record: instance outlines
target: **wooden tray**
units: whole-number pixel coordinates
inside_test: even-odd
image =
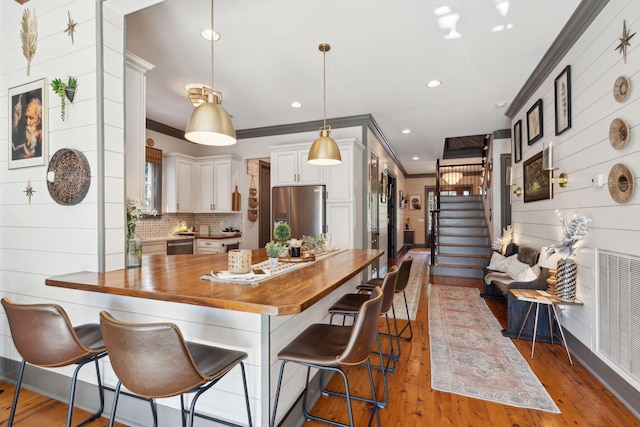
[[[287,256],[289,255],[278,257],[279,261],[289,263],[298,263],[302,262],[315,261],[315,255],[313,254],[310,254],[306,255],[302,255],[299,257],[295,257]]]

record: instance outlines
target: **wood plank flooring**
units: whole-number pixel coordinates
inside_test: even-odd
[[[534,360],[530,358],[531,342],[514,340],[515,345],[523,355],[558,406],[562,414],[553,414],[539,411],[523,409],[437,391],[431,389],[429,341],[428,334],[428,277],[425,275],[416,322],[412,322],[414,333],[413,341],[402,343],[402,353],[396,371],[388,376],[390,397],[387,407],[380,410],[382,426],[422,427],[427,426],[509,426],[514,427],[537,426],[553,427],[566,426],[640,426],[640,421],[577,361],[571,366],[561,345],[537,343]],[[16,425],[22,427],[63,426],[66,420],[67,405],[23,389],[21,395]],[[318,415],[332,417],[339,421],[348,422],[344,400],[336,397],[321,397],[312,411]],[[367,396],[369,387],[365,368],[353,367],[348,370],[352,391],[356,394]],[[14,389],[12,384],[0,382],[0,389],[5,389],[0,395],[0,426],[6,426]],[[355,425],[364,426],[368,420],[370,405],[364,403],[354,402]],[[497,300],[487,300],[488,304],[500,322],[504,324],[506,320],[506,304]],[[92,422],[89,427],[105,427],[109,421],[105,418]],[[374,372],[378,393],[382,393],[380,373]],[[334,377],[328,387],[339,391],[340,382]],[[305,426],[327,426],[318,422],[306,422]],[[85,416],[84,411],[76,410],[76,417]]]

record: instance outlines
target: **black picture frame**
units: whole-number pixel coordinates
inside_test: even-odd
[[[387,175],[385,171],[381,173],[380,186],[380,202],[383,203],[387,203],[388,193]]]
[[[542,138],[543,134],[543,120],[542,99],[538,99],[531,108],[527,111],[527,127],[528,145],[531,145]]]
[[[549,171],[543,169],[543,154],[542,151],[523,162],[524,197],[524,203],[542,200],[551,199],[553,196],[550,181]]]
[[[409,210],[421,210],[422,208],[422,199],[421,195],[415,194],[413,194],[409,196]]]
[[[571,128],[571,93],[570,70],[570,65],[567,65],[554,81],[555,120],[555,136],[559,135]]]
[[[8,113],[9,121],[8,125],[9,131],[8,169],[13,169],[46,165],[48,157],[48,120],[47,83],[46,79],[40,79],[8,89]]]
[[[518,120],[514,125],[513,130],[513,147],[514,163],[519,163],[522,159],[522,120]]]

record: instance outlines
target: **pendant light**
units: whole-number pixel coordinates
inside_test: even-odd
[[[330,50],[330,45],[325,43],[319,44],[319,49],[323,54],[324,71],[323,88],[323,127],[319,129],[320,137],[315,140],[310,149],[308,156],[308,163],[316,165],[336,165],[341,163],[341,157],[338,145],[330,136],[331,126],[326,124],[326,52]]]
[[[211,88],[202,88],[202,95],[206,97],[206,101],[195,108],[190,117],[185,130],[185,138],[190,141],[200,144],[214,146],[226,146],[235,144],[237,142],[236,135],[231,119],[225,109],[221,106],[222,98],[222,94],[214,89],[214,41],[212,38],[211,43]],[[214,24],[214,1],[211,1],[211,27],[213,32]]]

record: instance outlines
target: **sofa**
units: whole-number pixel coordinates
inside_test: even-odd
[[[547,290],[548,269],[539,267],[537,263],[540,255],[540,249],[524,246],[519,246],[512,243],[504,250],[504,255],[499,252],[494,252],[491,262],[484,271],[485,275],[482,296],[486,298],[505,299],[507,304],[507,327],[502,331],[503,335],[514,338],[518,336],[521,327],[531,303],[524,301],[519,301],[508,291],[512,289],[530,289]],[[548,310],[549,306],[541,306],[538,321],[538,332],[535,340],[547,342],[551,341]],[[531,340],[534,332],[535,306],[525,325],[520,338]]]

